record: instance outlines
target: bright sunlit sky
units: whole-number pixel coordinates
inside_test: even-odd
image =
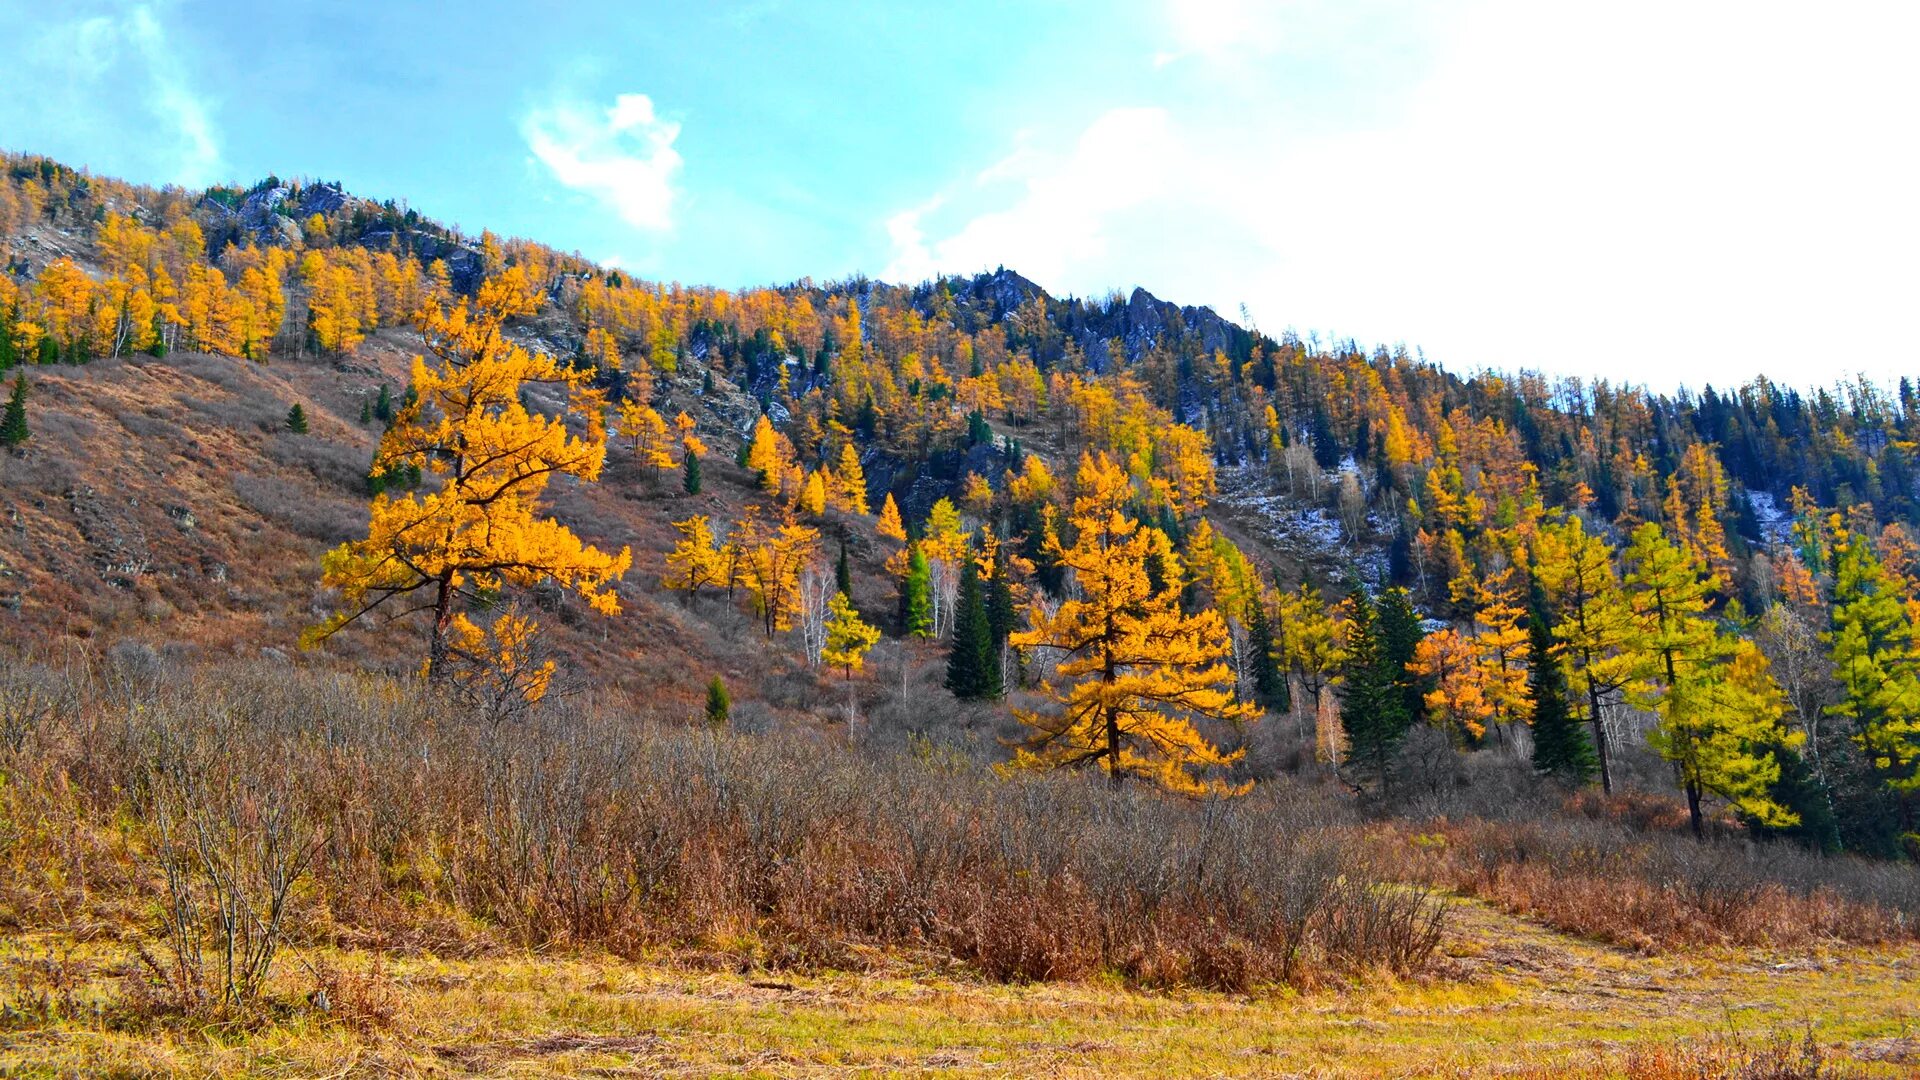
[[[0,144],[150,183],[251,182],[271,172],[327,179],[465,227],[527,236],[653,277],[735,286],[862,273],[892,281],[1010,266],[1056,292],[1095,296],[1135,286],[1279,330],[1406,344],[1455,369],[1535,367],[1671,386],[1739,382],[1757,373],[1804,385],[1855,372],[1920,375],[1912,318],[1920,298],[1920,3],[1542,3],[1537,0],[859,4],[767,0],[679,4],[589,0],[552,5],[343,3],[259,7],[251,2],[58,3],[0,0],[10,73],[0,84]]]

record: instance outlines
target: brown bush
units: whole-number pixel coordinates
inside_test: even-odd
[[[1424,826],[1392,825],[1376,833],[1423,881],[1473,895],[1556,928],[1643,951],[1692,945],[1796,946],[1825,941],[1874,944],[1920,936],[1920,877],[1909,867],[1849,858],[1825,858],[1783,844],[1760,845],[1729,837],[1702,844],[1673,829],[1661,831],[1642,803],[1622,816],[1610,808],[1593,814],[1594,801],[1580,800],[1572,815],[1537,821],[1435,821]]]
[[[175,776],[220,777],[215,817],[244,838],[281,820],[298,823],[268,855],[312,835],[311,898],[284,913],[292,941],[427,942],[461,922],[517,946],[602,948],[629,955],[660,945],[732,952],[748,963],[849,966],[870,946],[959,960],[992,979],[1041,981],[1112,971],[1138,984],[1244,988],[1384,970],[1418,972],[1431,960],[1445,906],[1432,894],[1393,886],[1366,861],[1355,826],[1324,794],[1277,783],[1234,803],[1193,804],[1134,789],[1114,793],[1082,776],[1004,779],[962,757],[919,749],[861,751],[796,732],[772,740],[646,723],[582,696],[501,726],[472,717],[410,682],[247,665],[177,670],[158,657],[127,677],[101,680],[36,732],[36,768],[21,773],[20,798],[54,821],[126,819],[160,851],[182,813]],[[132,887],[158,891],[177,863],[148,866]]]

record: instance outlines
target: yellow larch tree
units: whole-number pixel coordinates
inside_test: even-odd
[[[619,408],[616,434],[628,440],[632,454],[642,467],[649,479],[655,478],[662,469],[671,467],[674,463],[669,450],[666,421],[642,399],[632,398],[622,402]]]
[[[801,512],[811,515],[818,516],[824,513],[827,503],[826,487],[821,470],[816,470],[809,473],[799,492],[797,506]]]
[[[787,459],[782,452],[779,437],[775,431],[769,418],[763,414],[757,420],[747,454],[746,467],[757,474],[757,480],[762,490],[769,494],[779,494],[787,466]]]
[[[763,537],[755,536],[753,545],[746,549],[741,569],[746,583],[754,599],[756,613],[761,617],[765,634],[770,639],[778,632],[790,629],[800,601],[800,573],[812,559],[817,546],[818,531],[793,520],[790,514],[777,530]]]
[[[605,457],[605,440],[572,436],[560,419],[528,412],[520,392],[529,383],[549,383],[570,394],[583,386],[587,374],[513,345],[502,334],[506,319],[534,311],[538,297],[517,267],[484,282],[474,300],[426,311],[422,329],[428,355],[416,358],[410,382],[417,398],[397,415],[374,456],[374,473],[411,466],[428,479],[421,490],[374,496],[367,538],[341,545],[323,558],[323,584],[340,591],[342,608],[302,637],[309,645],[396,599],[426,598],[413,609],[432,612],[427,672],[442,678],[458,601],[479,594],[549,582],[574,593],[603,615],[620,610],[611,587],[632,564],[629,548],[612,555],[588,545],[558,521],[542,515],[541,496],[550,479],[561,474],[589,483],[598,479]]]
[[[1195,727],[1202,717],[1239,724],[1257,715],[1254,705],[1234,701],[1235,676],[1227,663],[1229,647],[1225,624],[1216,611],[1187,615],[1180,610],[1181,576],[1177,557],[1163,532],[1139,524],[1124,511],[1133,493],[1126,472],[1102,455],[1082,457],[1070,523],[1077,534],[1070,548],[1052,538],[1048,552],[1073,573],[1078,593],[1051,612],[1030,608],[1031,628],[1011,635],[1015,648],[1057,650],[1060,658],[1045,690],[1058,707],[1046,713],[1018,710],[1016,716],[1032,730],[1013,758],[1015,767],[1100,767],[1116,787],[1127,777],[1139,777],[1172,792],[1193,796],[1242,793],[1248,788],[1205,773],[1233,765],[1245,752],[1221,750]],[[1146,567],[1154,559],[1164,568],[1162,588],[1154,590]]]
[[[866,481],[858,454],[852,443],[843,444],[838,463],[832,478],[830,498],[833,505],[850,513],[864,516],[869,513]]]
[[[821,661],[830,666],[841,667],[847,679],[862,667],[865,655],[879,640],[881,631],[863,621],[844,593],[835,591],[829,602],[829,616],[826,627],[825,643],[821,653]]]
[[[1486,693],[1485,671],[1473,639],[1449,627],[1426,634],[1417,644],[1408,672],[1429,681],[1432,687],[1424,696],[1429,722],[1445,730],[1460,743],[1475,742],[1483,736],[1494,711]]]
[[[893,495],[889,492],[885,498],[876,528],[878,535],[903,543],[907,540],[907,536],[901,516]]]
[[[703,515],[696,515],[683,521],[673,522],[674,528],[680,532],[682,538],[668,554],[666,560],[668,571],[662,582],[664,587],[696,595],[704,586],[722,584],[725,580],[726,568],[723,553],[715,543],[709,518]]]

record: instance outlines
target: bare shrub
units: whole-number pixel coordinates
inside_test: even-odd
[[[295,885],[307,871],[320,845],[295,803],[294,778],[281,769],[236,769],[235,756],[245,759],[244,748],[196,743],[191,737],[169,739],[154,767],[148,811],[155,831],[155,855],[166,884],[160,927],[167,956],[163,961],[142,950],[141,956],[166,993],[182,1011],[245,1009],[261,995],[284,937],[289,904]]]

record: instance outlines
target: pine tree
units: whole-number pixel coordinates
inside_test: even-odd
[[[363,398],[359,421],[363,425],[371,425],[373,416],[371,399]]]
[[[1571,715],[1566,682],[1544,609],[1536,608],[1528,624],[1531,646],[1529,661],[1528,685],[1533,739],[1532,763],[1537,771],[1578,786],[1590,782],[1596,770],[1592,746],[1581,724]]]
[[[1003,547],[994,560],[992,571],[986,583],[985,594],[986,613],[990,636],[996,653],[1006,646],[1015,626],[1017,615],[1012,587],[1007,574],[1008,551]]]
[[[708,683],[705,708],[705,719],[710,726],[717,728],[724,728],[728,722],[730,714],[730,695],[722,679],[716,675]]]
[[[961,700],[972,701],[996,699],[1002,694],[1000,666],[993,640],[977,566],[972,559],[966,559],[962,572],[960,593],[949,651],[945,683],[948,690]]]
[[[836,590],[843,596],[851,597],[852,581],[851,573],[846,544],[843,538],[839,545],[838,555],[835,568],[835,576]]]
[[[1285,712],[1291,708],[1290,688],[1277,660],[1271,620],[1264,597],[1256,595],[1251,601],[1247,627],[1249,659],[1252,669],[1254,692],[1259,702],[1270,711]]]
[[[4,416],[0,418],[0,446],[16,448],[27,442],[31,436],[26,419],[25,402],[29,387],[24,373],[16,375],[12,390],[5,407]]]
[[[1382,646],[1382,661],[1402,699],[1402,710],[1409,724],[1423,722],[1426,714],[1425,698],[1428,688],[1427,681],[1413,671],[1413,664],[1425,632],[1420,618],[1412,606],[1410,594],[1403,588],[1394,587],[1384,591],[1377,606],[1376,623]]]
[[[372,411],[373,418],[384,424],[390,424],[394,415],[389,386],[383,384],[379,387]]]
[[[1376,605],[1362,593],[1352,599],[1352,615],[1347,627],[1340,693],[1340,720],[1349,745],[1347,761],[1359,776],[1388,783],[1391,764],[1413,720],[1407,709],[1405,689],[1399,684],[1403,669],[1391,656]]]
[[[698,454],[688,452],[683,455],[683,491],[688,495],[697,495],[701,493],[702,487],[702,480],[700,458]]]
[[[296,402],[290,408],[286,417],[286,425],[289,431],[295,434],[308,434],[308,423],[303,406]]]
[[[930,588],[930,569],[925,554],[917,544],[910,549],[906,575],[902,579],[900,613],[902,634],[906,636],[929,637],[932,632],[932,614]]]

